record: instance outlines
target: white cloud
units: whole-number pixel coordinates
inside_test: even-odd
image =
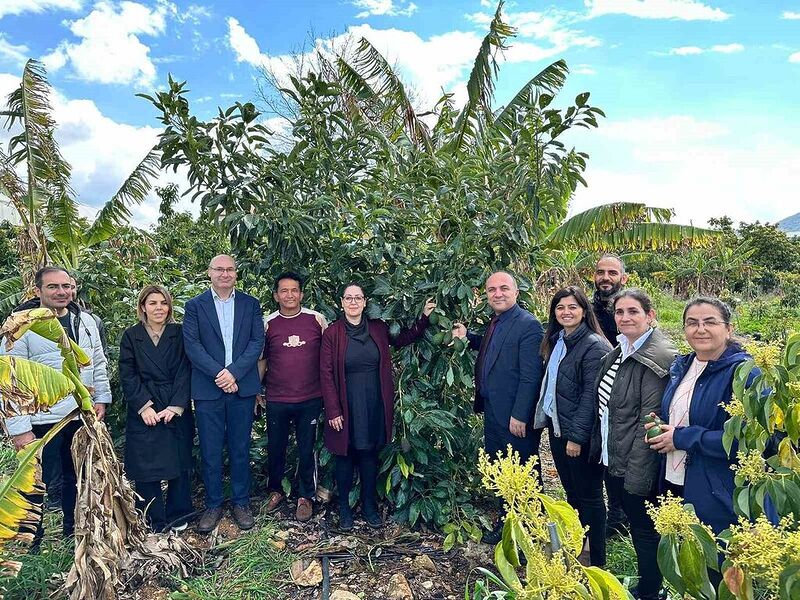
[[[591,156],[586,174],[588,189],[579,188],[572,210],[579,211],[600,204],[616,201],[634,201],[676,209],[678,222],[705,226],[709,218],[727,215],[737,220],[778,220],[785,217],[796,203],[794,192],[800,185],[800,146],[764,135],[743,141],[733,125],[683,116],[603,122],[586,149]]]
[[[723,44],[713,45],[708,48],[703,48],[696,46],[684,46],[670,49],[667,53],[662,53],[662,54],[682,56],[703,54],[707,52],[729,54],[736,53],[744,51],[745,47],[739,43]]]
[[[356,15],[357,18],[365,18],[371,16],[409,16],[418,10],[418,6],[412,2],[404,0],[399,0],[396,4],[394,0],[351,0],[351,4],[356,7],[364,10]]]
[[[712,7],[696,0],[584,0],[585,5],[589,8],[589,18],[612,14],[622,14],[640,18],[657,19],[702,20],[720,21],[728,19],[731,15],[718,8]]]
[[[156,68],[149,55],[150,48],[139,40],[139,36],[157,36],[162,34],[166,27],[166,16],[174,9],[171,5],[160,3],[152,9],[138,3],[126,1],[116,6],[108,1],[101,1],[95,5],[91,13],[85,17],[68,23],[69,28],[76,37],[82,38],[78,44],[65,40],[53,51],[42,58],[49,70],[55,71],[69,63],[80,80],[104,83],[150,86],[155,80]]]
[[[29,49],[25,44],[16,45],[10,42],[3,33],[0,33],[0,60],[4,59],[16,65],[23,65],[28,57],[29,59]]]
[[[0,3],[0,18],[6,15],[17,15],[26,12],[40,13],[49,10],[62,10],[77,11],[82,8],[82,0],[3,0]]]
[[[794,53],[789,56],[789,62],[792,63],[800,63],[800,51]]]
[[[786,11],[784,12],[783,12],[781,17],[782,19],[791,20],[800,20],[800,12]]]

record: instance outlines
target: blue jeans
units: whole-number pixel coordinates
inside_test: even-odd
[[[220,398],[213,400],[195,400],[195,415],[201,454],[202,475],[206,490],[205,499],[206,509],[220,508],[223,503],[223,448],[227,447],[229,459],[232,503],[237,506],[247,506],[249,502],[250,482],[251,478],[249,457],[252,425],[254,416],[255,396],[241,398],[236,394],[224,394]]]

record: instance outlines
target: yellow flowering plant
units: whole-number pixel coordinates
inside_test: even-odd
[[[506,513],[502,539],[495,548],[494,560],[497,573],[483,568],[478,569],[485,578],[475,582],[471,596],[473,600],[614,600],[627,600],[633,598],[615,576],[597,567],[585,567],[579,563],[578,557],[583,547],[585,533],[577,513],[567,502],[551,498],[542,492],[535,470],[537,458],[533,457],[524,464],[509,445],[505,455],[499,454],[494,460],[481,450],[478,465],[484,487],[502,499]]]
[[[793,333],[783,348],[757,343],[746,346],[752,358],[738,367],[733,380],[733,397],[724,407],[729,417],[724,426],[723,445],[733,460],[735,488],[732,497],[734,509],[740,517],[739,523],[724,531],[715,539],[708,528],[698,521],[691,505],[681,506],[679,500],[667,497],[650,513],[662,538],[658,554],[659,565],[667,581],[685,598],[732,600],[752,600],[759,598],[800,600],[800,403],[800,334]],[[722,571],[722,580],[716,591],[708,583],[708,569]]]

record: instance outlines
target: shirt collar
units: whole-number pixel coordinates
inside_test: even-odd
[[[631,344],[625,335],[621,334],[617,335],[617,340],[622,350],[623,358],[626,358],[634,353],[641,348],[653,332],[653,328],[650,328]]]
[[[212,296],[213,300],[215,301],[224,302],[222,303],[229,301],[227,300],[232,300],[235,298],[236,290],[235,288],[233,289],[229,298],[227,299],[222,299],[216,292],[212,286],[210,289]]]

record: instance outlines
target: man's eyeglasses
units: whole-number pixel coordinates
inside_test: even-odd
[[[704,328],[709,329],[717,327],[722,325],[726,325],[726,322],[714,319],[709,319],[700,321],[695,319],[687,319],[684,323],[684,330],[697,330],[702,325]]]
[[[365,298],[365,297],[360,295],[356,296],[352,296],[348,295],[343,297],[344,302],[349,303],[358,303],[362,302]]]
[[[235,274],[237,270],[236,268],[230,267],[232,268],[211,267],[210,270],[216,273],[220,274],[224,273],[231,274]]]

